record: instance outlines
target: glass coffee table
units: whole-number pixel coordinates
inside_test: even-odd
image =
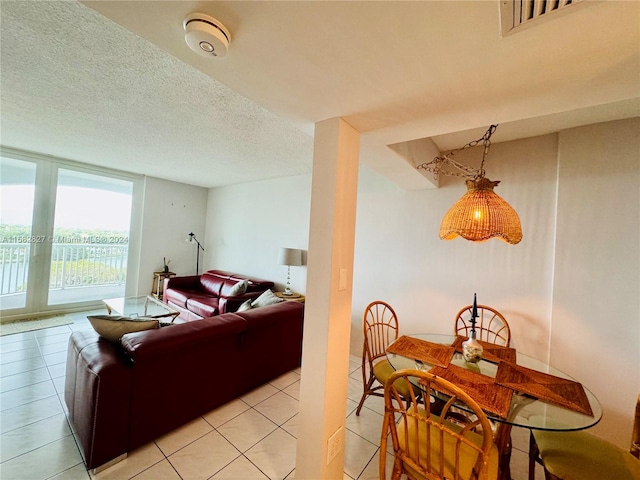
[[[120,297],[107,299],[103,299],[109,315],[113,313],[128,317],[145,317],[159,320],[161,326],[172,324],[181,313],[171,308],[166,304],[151,296],[147,296],[129,297]]]

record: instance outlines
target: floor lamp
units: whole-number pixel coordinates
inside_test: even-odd
[[[199,260],[200,250],[201,248],[203,252],[205,250],[204,249],[201,244],[197,239],[194,233],[192,231],[185,240],[186,242],[191,243],[195,243],[197,244],[197,248],[196,269],[196,275],[199,275]]]

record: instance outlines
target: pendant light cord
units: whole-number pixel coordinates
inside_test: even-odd
[[[477,180],[485,176],[484,163],[489,151],[491,144],[490,138],[496,130],[498,125],[491,125],[482,137],[468,143],[461,148],[455,149],[442,156],[435,157],[432,161],[418,165],[416,168],[426,170],[432,172],[436,180],[440,174],[451,176],[455,176]],[[482,159],[479,170],[460,163],[451,158],[460,151],[479,145],[481,142],[484,148]],[[456,169],[455,171],[451,167]]]

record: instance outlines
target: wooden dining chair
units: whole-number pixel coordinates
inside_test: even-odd
[[[355,414],[359,415],[365,400],[370,395],[383,397],[384,383],[395,370],[386,359],[386,349],[390,343],[398,338],[398,319],[395,311],[388,303],[381,301],[374,301],[369,304],[364,311],[363,330],[364,336],[362,362],[363,393]],[[406,390],[403,394],[409,394]]]
[[[391,479],[397,480],[405,473],[410,480],[439,480],[444,478],[459,480],[492,480],[497,478],[499,455],[497,447],[494,443],[490,424],[484,412],[472,398],[457,386],[441,378],[422,370],[398,370],[389,377],[384,390],[385,410],[381,435],[380,452],[386,452],[389,438],[392,444],[394,459]],[[461,425],[444,419],[456,402],[473,413],[473,421]],[[431,411],[430,403],[423,400],[436,392],[450,396],[440,416]],[[409,399],[405,399],[398,389],[401,384],[407,387],[419,385],[423,395],[415,395],[411,389]],[[386,455],[380,454],[380,479],[386,480]]]
[[[567,432],[557,432],[538,430],[531,430],[530,439],[529,464],[529,480],[534,480],[536,462],[543,466],[546,480],[601,480],[605,479],[626,480],[640,480],[640,394],[636,402],[635,417],[632,430],[631,446],[628,451],[585,431]]]
[[[511,333],[508,323],[504,316],[494,308],[484,305],[478,305],[477,310],[478,316],[476,322],[476,328],[477,339],[490,343],[510,347]],[[468,305],[460,310],[456,316],[454,331],[456,334],[468,337],[471,330],[471,325],[470,321],[472,313],[473,305]]]

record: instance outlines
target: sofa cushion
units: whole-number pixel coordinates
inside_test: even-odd
[[[196,296],[188,299],[187,302],[187,309],[192,312],[203,317],[209,317],[214,316],[219,314],[219,300],[218,298],[203,296]]]
[[[192,290],[186,290],[169,288],[164,290],[163,300],[166,304],[170,302],[182,308],[187,308],[187,300],[192,297],[200,295],[201,296],[203,295],[202,291]]]
[[[253,299],[249,299],[244,302],[238,307],[237,312],[242,312],[253,309],[252,308],[252,303]]]
[[[284,301],[284,299],[277,297],[271,290],[267,290],[263,293],[256,299],[251,304],[252,308],[257,308],[277,303]]]
[[[87,317],[95,331],[104,338],[112,342],[118,342],[123,335],[129,333],[159,328],[159,320],[142,317],[134,318],[112,315],[95,315]]]
[[[220,292],[224,283],[228,276],[222,276],[212,273],[206,272],[201,275],[200,282],[203,292],[200,293],[207,293],[212,295],[216,297],[220,297]]]
[[[244,294],[247,290],[248,280],[246,279],[238,281],[231,279],[225,282],[221,290],[221,296],[227,297],[230,296],[235,296]]]

